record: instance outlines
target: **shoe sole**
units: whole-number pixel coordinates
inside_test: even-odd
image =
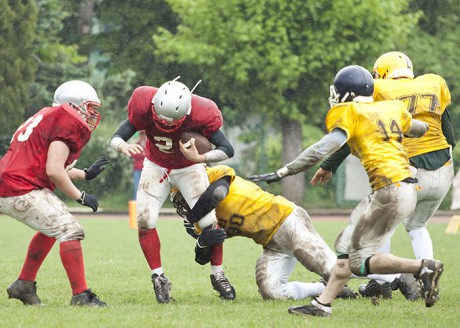
[[[439,298],[439,292],[438,283],[441,276],[443,272],[443,267],[444,267],[442,263],[441,262],[438,268],[437,266],[434,270],[433,276],[431,280],[431,286],[430,290],[426,293],[425,294],[425,303],[426,307],[432,307]]]
[[[11,299],[16,299],[20,301],[25,305],[29,306],[44,305],[41,301],[41,300],[38,302],[33,302],[35,303],[28,302],[18,297],[14,296],[10,290],[11,289],[7,289],[8,298]]]
[[[288,313],[297,315],[301,315],[305,316],[306,315],[320,317],[331,317],[331,314],[324,312],[306,313],[299,310],[298,311],[299,307],[289,307],[288,309]]]

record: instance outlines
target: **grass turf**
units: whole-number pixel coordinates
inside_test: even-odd
[[[456,250],[460,241],[460,235],[444,235],[447,223],[431,223],[429,227],[435,250],[435,257],[445,262],[445,271],[441,280],[441,300],[432,308],[426,308],[423,301],[409,302],[397,291],[393,292],[393,300],[380,300],[379,305],[372,305],[369,299],[335,300],[333,307],[333,316],[329,318],[318,318],[290,315],[287,311],[289,306],[306,304],[310,300],[292,301],[263,301],[258,293],[255,281],[255,262],[261,251],[261,246],[246,238],[234,238],[225,242],[224,265],[226,274],[236,289],[237,299],[232,302],[221,300],[210,285],[210,265],[202,267],[194,262],[194,240],[186,234],[180,220],[159,220],[158,229],[162,244],[162,260],[165,273],[173,283],[172,294],[176,301],[165,305],[157,304],[150,280],[150,272],[138,243],[136,230],[129,230],[128,217],[114,219],[100,215],[79,220],[85,228],[86,236],[83,246],[88,284],[101,299],[111,305],[107,308],[78,308],[69,306],[71,291],[55,245],[42,267],[37,278],[39,296],[46,305],[42,307],[24,307],[20,301],[7,299],[6,289],[16,278],[20,271],[27,247],[34,231],[6,216],[0,215],[2,226],[0,233],[1,264],[0,285],[0,327],[222,327],[427,327],[455,327],[460,320],[457,303],[460,298],[460,266]],[[314,220],[314,224],[329,245],[333,245],[336,235],[347,222]],[[413,257],[410,241],[404,230],[400,226],[392,241],[392,250],[395,255]],[[317,281],[318,277],[298,265],[290,280]],[[367,280],[354,279],[348,284],[355,290]]]

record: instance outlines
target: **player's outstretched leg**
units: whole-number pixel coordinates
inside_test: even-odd
[[[422,294],[425,299],[425,303],[426,307],[432,307],[439,298],[439,280],[443,272],[443,265],[440,261],[432,259],[424,259],[420,268],[415,277],[421,281]]]

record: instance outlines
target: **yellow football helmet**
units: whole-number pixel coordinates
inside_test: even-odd
[[[377,59],[373,67],[372,73],[373,79],[385,79],[408,78],[414,78],[413,68],[412,63],[409,57],[403,53],[394,51],[393,52],[389,52],[382,55]]]

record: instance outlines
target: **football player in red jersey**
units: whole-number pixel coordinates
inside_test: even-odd
[[[22,124],[13,135],[9,148],[0,161],[0,211],[38,231],[30,242],[24,265],[18,278],[7,290],[9,297],[19,299],[26,305],[38,305],[42,303],[36,292],[37,288],[35,278],[44,260],[57,239],[60,246],[60,256],[72,289],[71,305],[106,306],[88,287],[86,282],[81,242],[84,238],[84,230],[66,206],[53,192],[56,187],[72,199],[96,212],[98,207],[98,202],[95,196],[80,190],[73,184],[72,180],[91,180],[104,170],[109,158],[101,157],[87,169],[81,170],[74,167],[80,154],[100,120],[99,108],[101,103],[94,88],[86,82],[74,80],[64,83],[56,89],[52,107],[45,107]]]
[[[180,190],[189,206],[193,207],[202,193],[208,188],[209,182],[204,163],[221,161],[232,157],[234,153],[233,147],[222,130],[223,119],[220,110],[212,100],[195,95],[182,83],[176,80],[166,82],[158,88],[149,86],[142,86],[135,89],[128,103],[128,119],[123,122],[112,137],[109,145],[114,149],[129,156],[142,152],[142,147],[136,144],[127,142],[137,131],[144,130],[147,136],[146,149],[146,157],[140,180],[137,197],[137,222],[140,245],[151,270],[151,276],[156,298],[159,303],[168,303],[171,299],[170,292],[172,284],[164,274],[160,254],[160,242],[156,227],[160,210],[168,197],[172,185]],[[199,241],[201,245],[212,245],[213,256],[211,262],[211,283],[223,299],[235,299],[235,294],[233,288],[223,273],[222,264],[222,243],[225,237],[225,231],[217,226],[216,213],[213,211],[196,221],[197,225],[205,231],[204,236]],[[208,138],[215,148],[206,153],[199,155],[193,141],[190,148],[185,148],[179,139],[183,131],[196,131]]]

